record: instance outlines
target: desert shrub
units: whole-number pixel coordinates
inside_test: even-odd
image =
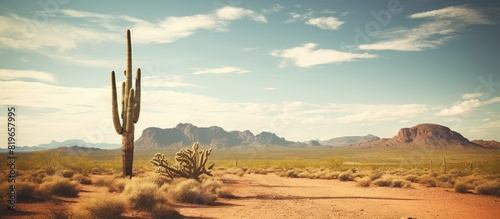
[[[476,189],[478,193],[485,195],[493,195],[499,197],[500,195],[500,182],[498,181],[486,181],[476,186],[475,189]]]
[[[418,178],[418,176],[416,175],[409,175],[405,177],[406,180],[412,182],[417,182]]]
[[[245,170],[241,168],[237,167],[234,167],[227,169],[226,172],[228,174],[236,175],[241,177],[245,174]]]
[[[375,185],[381,187],[390,187],[392,184],[392,179],[390,178],[380,178],[372,182]]]
[[[354,172],[349,171],[345,171],[338,175],[338,179],[341,181],[352,181],[354,180],[354,176],[351,174]]]
[[[86,185],[90,185],[92,184],[92,180],[88,177],[84,177],[79,180],[80,184]]]
[[[116,179],[109,185],[108,186],[108,191],[111,192],[115,192],[122,193],[126,185],[126,180],[121,178],[120,179]]]
[[[108,187],[108,188],[112,187],[112,185],[114,181],[116,178],[113,176],[103,176],[97,177],[96,175],[94,182],[92,183],[96,186],[101,187]]]
[[[69,197],[76,197],[78,196],[78,192],[77,188],[78,186],[77,182],[71,181],[69,179],[55,176],[50,178],[52,179],[43,182],[39,187],[39,192],[46,194],[50,194],[55,195]]]
[[[450,175],[446,174],[443,174],[439,175],[435,178],[438,180],[442,182],[450,182],[452,181],[452,177]]]
[[[163,194],[158,192],[159,188],[155,183],[151,182],[144,181],[144,180],[136,178],[126,184],[122,194],[125,196],[132,208],[140,210],[151,210],[157,203],[161,203],[166,201],[166,200]]]
[[[358,181],[357,184],[358,186],[363,187],[369,187],[371,183],[372,182],[371,177],[364,177]]]
[[[423,175],[423,176],[418,177],[417,182],[428,187],[435,187],[439,184],[438,183],[432,176],[427,175]]]
[[[469,189],[466,183],[461,181],[459,181],[455,183],[454,188],[455,191],[461,193],[466,193],[468,190]]]
[[[382,177],[384,173],[379,171],[375,171],[377,172],[374,172],[369,176],[372,181],[378,179]]]
[[[184,180],[180,181],[178,180],[174,181],[174,185],[171,186],[168,191],[170,196],[176,201],[187,203],[200,204],[210,205],[214,203],[216,199],[216,193],[213,188],[210,187],[214,185],[208,185],[208,184],[203,187],[201,183],[193,179]]]
[[[125,211],[126,203],[120,197],[112,196],[105,194],[96,194],[81,202],[75,205],[72,210],[71,214],[71,218],[80,219],[98,218],[99,219],[108,219],[121,218],[121,214]]]
[[[173,208],[169,204],[163,203],[157,203],[150,211],[151,218],[157,219],[174,218],[184,218],[178,211]]]
[[[20,182],[16,183],[17,194],[17,198],[22,199],[30,199],[37,198],[38,196],[37,188],[37,184],[36,184],[32,182],[28,182],[24,181],[26,182]]]
[[[61,172],[61,176],[63,176],[65,178],[72,178],[74,174],[75,173],[71,170],[64,170]]]
[[[408,182],[404,180],[400,179],[394,179],[396,180],[392,180],[391,187],[398,188],[403,188],[408,186]]]

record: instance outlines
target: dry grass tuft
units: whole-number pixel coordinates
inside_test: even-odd
[[[455,183],[454,188],[455,191],[461,193],[466,193],[468,190],[469,189],[466,183],[461,181],[459,181]]]
[[[80,219],[99,218],[114,219],[121,218],[121,214],[125,211],[126,205],[125,201],[119,197],[106,194],[96,194],[75,205],[71,213],[71,218]]]
[[[392,185],[392,181],[394,181],[390,178],[380,178],[374,181],[373,182],[374,185],[381,187],[390,187]]]
[[[52,176],[54,177],[49,177],[45,178],[48,179],[40,185],[38,189],[39,193],[50,195],[50,194],[55,195],[69,197],[77,197],[78,195],[78,183],[70,180],[66,178],[64,178],[57,176]]]
[[[363,187],[368,187],[370,186],[372,181],[371,178],[372,177],[364,177],[358,181],[357,184],[358,186]]]
[[[140,210],[151,210],[157,203],[161,203],[166,202],[166,198],[163,194],[159,192],[159,187],[155,183],[146,181],[142,179],[135,178],[130,181],[126,183],[122,194],[124,195],[132,208]]]
[[[158,219],[173,218],[171,219],[180,218],[184,218],[178,211],[173,208],[168,204],[164,203],[157,203],[150,211],[151,218]]]

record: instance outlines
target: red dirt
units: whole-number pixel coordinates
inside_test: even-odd
[[[500,198],[496,197],[473,194],[459,194],[452,189],[436,188],[428,188],[415,184],[413,189],[374,187],[363,188],[357,187],[355,182],[341,182],[337,180],[282,178],[273,174],[265,175],[248,174],[242,177],[231,175],[224,175],[222,179],[234,192],[236,199],[220,199],[214,206],[208,206],[189,204],[176,204],[175,207],[180,213],[188,218],[411,218],[500,218]],[[93,193],[106,192],[106,188],[82,185],[80,194],[80,198],[54,198],[46,200],[36,200],[18,204],[18,212],[6,214],[3,209],[0,213],[0,218],[42,218],[46,215],[63,211],[78,202],[81,197],[85,197]],[[148,214],[128,210],[124,214],[125,218],[146,218]]]

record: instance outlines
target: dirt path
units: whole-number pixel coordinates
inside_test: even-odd
[[[353,182],[342,182],[335,180],[301,179],[283,178],[272,174],[266,175],[248,174],[242,177],[227,174],[223,178],[225,182],[229,183],[238,199],[223,199],[217,206],[177,206],[180,213],[188,217],[215,218],[404,218],[500,218],[500,198],[496,197],[457,193],[451,189],[421,187],[416,184],[415,189],[410,189],[375,187],[363,188],[359,187]]]

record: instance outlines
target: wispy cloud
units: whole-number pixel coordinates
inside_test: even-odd
[[[276,13],[282,11],[285,7],[279,4],[275,4],[274,6],[268,9],[263,9],[262,12],[266,14],[272,13]]]
[[[389,121],[406,121],[410,118],[413,118],[422,114],[428,111],[428,107],[426,105],[418,104],[406,104],[404,105],[366,105],[365,111],[355,114],[351,114],[335,119],[339,123],[369,123]]]
[[[363,50],[384,50],[407,51],[420,51],[435,48],[455,38],[461,32],[465,30],[472,25],[477,25],[494,24],[489,19],[478,10],[461,6],[452,6],[446,8],[413,14],[408,17],[411,19],[425,19],[423,23],[417,27],[413,28],[396,28],[373,36],[381,41],[370,44],[364,44],[357,46]]]
[[[335,17],[330,16],[326,17],[327,16],[315,17],[314,15],[314,11],[310,10],[306,13],[302,14],[293,12],[288,14],[292,17],[285,21],[285,23],[292,23],[300,21],[304,21],[304,25],[305,24],[317,27],[321,29],[328,30],[337,30],[344,22]],[[321,11],[327,13],[332,11]]]
[[[276,89],[273,87],[267,87],[263,89],[266,91],[272,91]]]
[[[484,93],[466,93],[468,94],[464,94],[462,95],[462,99],[472,99],[481,97]]]
[[[339,19],[332,17],[318,17],[316,18],[312,18],[306,21],[306,24],[318,27],[321,29],[330,30],[335,30],[339,28],[344,22],[339,20]]]
[[[135,33],[135,39],[140,43],[169,43],[189,36],[199,30],[204,29],[219,31],[226,31],[230,21],[238,20],[247,17],[261,23],[267,23],[266,17],[251,10],[237,7],[226,6],[211,13],[205,14],[201,14],[179,17],[166,17],[156,23],[152,23],[147,21],[142,20],[135,23],[132,29]]]
[[[56,83],[57,81],[55,77],[51,74],[46,72],[31,70],[20,70],[4,69],[0,69],[0,80],[7,81],[11,81],[11,80],[15,81],[25,79],[34,80],[42,82],[51,83]]]
[[[193,87],[198,87],[198,85],[193,84],[184,82],[184,81],[183,77],[179,76],[171,76],[173,77],[167,76],[162,76],[164,77],[156,76],[145,76],[147,77],[142,77],[142,84],[144,87],[159,88],[172,88]]]
[[[205,69],[201,70],[200,69],[192,73],[196,75],[203,74],[244,74],[250,72],[249,70],[242,69],[237,67],[229,66],[222,66],[218,68]]]
[[[449,116],[464,115],[469,114],[479,107],[489,105],[495,103],[500,102],[500,97],[495,97],[488,100],[482,101],[475,99],[471,99],[455,103],[452,107],[443,109],[434,115],[439,116]]]
[[[307,43],[300,46],[288,49],[282,50],[276,50],[272,51],[270,55],[277,57],[282,58],[282,60],[278,67],[285,67],[289,61],[298,67],[305,68],[311,67],[316,65],[336,63],[347,62],[358,59],[373,58],[377,56],[367,53],[351,53],[339,51],[331,49],[316,49],[317,44],[313,43]]]

